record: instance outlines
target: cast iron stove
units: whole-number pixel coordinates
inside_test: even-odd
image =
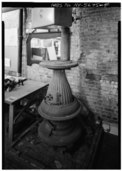
[[[38,130],[38,134],[41,139],[48,144],[55,146],[68,146],[68,145],[73,143],[78,140],[81,135],[81,126],[79,122],[78,121],[77,117],[80,113],[81,109],[80,103],[78,101],[72,94],[72,92],[69,84],[66,77],[65,70],[65,69],[69,69],[78,65],[77,62],[69,61],[51,61],[47,62],[42,62],[40,65],[49,69],[53,69],[53,77],[49,85],[49,87],[46,95],[44,99],[38,109],[38,110],[40,114],[44,119],[42,123],[40,123]]]

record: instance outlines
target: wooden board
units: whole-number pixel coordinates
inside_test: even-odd
[[[40,82],[42,81],[38,81],[28,80],[24,82],[24,85],[16,86],[12,91],[8,92],[6,90],[5,95],[5,103],[10,104],[14,103],[19,100],[37,91],[42,89],[43,88],[47,86],[48,85]]]

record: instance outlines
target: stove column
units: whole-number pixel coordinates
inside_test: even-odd
[[[55,146],[68,146],[72,144],[78,140],[81,135],[82,129],[81,131],[81,126],[77,118],[77,115],[79,115],[81,111],[81,107],[79,102],[78,101],[72,94],[72,92],[65,73],[65,69],[72,69],[70,68],[75,67],[79,64],[77,62],[69,61],[70,57],[69,52],[70,51],[69,44],[69,28],[67,27],[62,27],[62,31],[61,36],[62,34],[61,43],[61,60],[55,61],[49,61],[41,62],[40,65],[49,69],[53,69],[53,77],[49,85],[49,87],[46,95],[44,99],[40,105],[38,109],[39,113],[44,119],[40,124],[38,130],[38,134],[42,141],[43,141],[50,145]]]
[[[61,60],[65,60],[63,61],[67,60],[70,60],[70,31],[69,27],[63,27],[62,25],[61,30]]]

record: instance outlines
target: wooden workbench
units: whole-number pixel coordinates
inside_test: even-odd
[[[9,105],[9,128],[8,133],[9,135],[8,139],[9,137],[9,145],[11,146],[13,142],[13,133],[14,117],[14,108],[16,104],[16,102],[17,102],[25,98],[29,98],[30,100],[30,96],[33,100],[33,96],[34,96],[39,93],[39,91],[44,90],[42,89],[46,87],[49,85],[41,83],[40,81],[26,80],[25,82],[24,80],[24,85],[18,86],[15,87],[12,91],[8,92],[6,91],[4,95],[5,95],[4,100],[5,103]]]

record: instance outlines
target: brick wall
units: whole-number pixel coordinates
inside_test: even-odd
[[[79,66],[66,71],[67,77],[71,86],[73,92],[87,107],[90,110],[97,116],[101,116],[104,120],[108,120],[114,122],[118,122],[118,60],[118,22],[120,19],[120,8],[115,7],[107,8],[76,8],[76,15],[82,18],[73,23],[71,29],[70,27],[71,33],[71,37],[70,54],[71,60],[79,61]],[[37,64],[33,64],[32,66],[25,66],[26,60],[26,55],[23,54],[23,74],[32,79],[39,80],[46,83],[49,82],[52,76],[52,72],[50,70],[42,68]],[[26,22],[26,26],[29,27],[30,23],[30,16],[31,12],[30,11],[25,15],[27,15]],[[25,46],[22,47],[25,49]]]
[[[78,39],[75,45],[77,51],[74,56],[71,55],[72,59],[79,59],[79,68],[74,72],[79,80],[74,79],[77,83],[78,91],[79,91],[78,96],[86,103],[88,108],[94,113],[102,117],[103,119],[115,122],[119,121],[118,120],[118,22],[120,19],[120,8],[110,7],[112,8],[82,8],[77,9],[82,19],[74,25],[78,27],[73,32],[76,33],[75,38]],[[77,44],[78,41],[80,41],[79,46]],[[71,79],[76,77],[73,75]],[[78,29],[79,31],[74,32]],[[80,30],[79,28],[80,24]]]

